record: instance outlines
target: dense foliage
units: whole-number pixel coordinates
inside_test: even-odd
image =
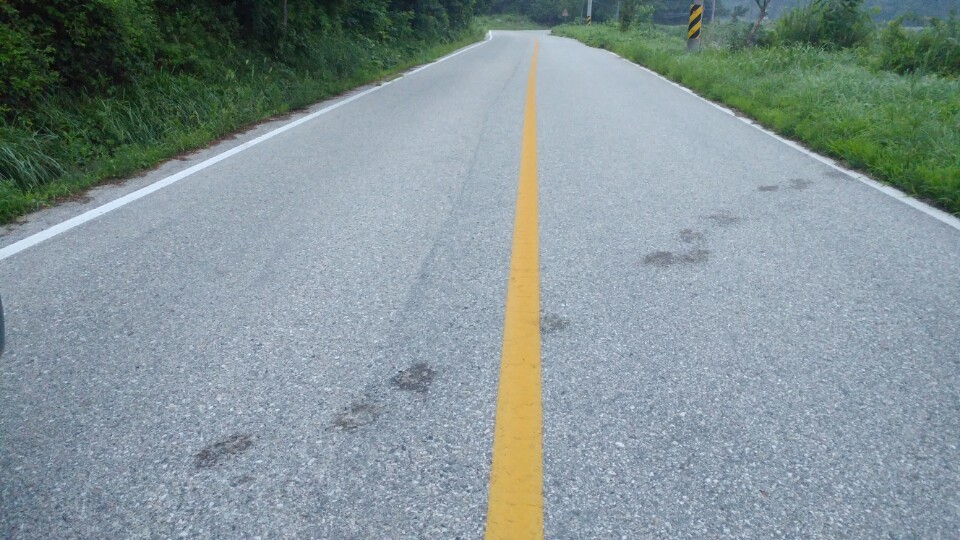
[[[265,117],[304,105],[440,52],[436,47],[449,47],[468,34],[477,37],[471,26],[474,0],[197,0],[1,0],[0,5],[0,222],[108,177],[125,175],[177,153],[203,144]]]

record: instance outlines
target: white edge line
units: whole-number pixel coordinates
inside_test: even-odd
[[[644,66],[631,61],[611,51],[606,51],[627,62],[727,114],[736,118],[742,122],[753,127],[788,146],[870,187],[896,199],[905,204],[928,215],[953,228],[960,231],[960,219],[949,213],[929,205],[889,185],[880,182],[858,172],[846,168],[838,164],[835,160],[812,151],[791,140],[787,139],[764,127],[752,120],[737,114],[732,110],[714,102]]]
[[[493,31],[488,31],[483,41],[466,47],[403,74],[398,77],[367,89],[284,125],[271,131],[201,162],[182,171],[166,177],[151,184],[65,221],[59,223],[0,249],[0,261],[1,261],[83,224],[164,188],[267,140],[381,89],[398,80],[414,74],[434,65],[485,44],[493,38]]]

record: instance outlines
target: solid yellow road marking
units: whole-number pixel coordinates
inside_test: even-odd
[[[535,80],[538,45],[535,41],[526,93],[519,180],[504,324],[504,329],[496,413],[486,527],[486,539],[539,539],[543,537],[541,382],[540,365],[540,318],[538,244]]]

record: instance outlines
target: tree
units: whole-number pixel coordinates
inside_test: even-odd
[[[750,31],[747,37],[747,45],[753,45],[755,39],[755,35],[766,15],[769,7],[773,0],[755,0],[755,3],[759,6],[760,12],[756,21]]]
[[[641,0],[621,0],[619,8],[619,13],[616,15],[619,20],[621,31],[626,31],[632,26],[637,23],[651,23],[654,7],[643,4]]]

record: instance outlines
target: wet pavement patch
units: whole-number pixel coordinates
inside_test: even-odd
[[[541,334],[549,334],[561,331],[567,328],[570,324],[569,320],[556,314],[548,313],[542,313],[540,319],[540,326]]]
[[[646,255],[644,259],[644,264],[651,266],[665,267],[674,264],[676,256],[671,252],[663,251],[658,251]]]
[[[233,479],[230,483],[232,487],[240,487],[248,485],[255,481],[255,477],[249,474],[245,474]]]
[[[644,264],[649,266],[666,267],[683,264],[698,264],[706,262],[709,259],[710,251],[706,250],[692,250],[692,251],[681,253],[676,253],[665,251],[659,251],[651,253],[644,257]]]
[[[194,456],[194,463],[197,468],[210,468],[220,464],[229,458],[244,452],[252,446],[252,437],[248,434],[235,434],[223,440],[213,444],[203,449]]]
[[[815,183],[811,181],[804,179],[790,179],[790,189],[803,191],[807,189]]]
[[[704,233],[702,232],[690,229],[684,229],[679,232],[681,241],[685,243],[692,243],[700,241],[704,239]]]
[[[721,226],[727,226],[734,225],[742,219],[731,212],[724,210],[719,210],[705,217]]]
[[[347,431],[352,431],[369,424],[373,423],[383,412],[383,406],[376,403],[364,402],[358,402],[351,405],[346,409],[337,414],[333,422],[333,427]]]
[[[780,185],[763,185],[758,187],[758,191],[765,192],[773,192],[779,190]]]
[[[430,385],[436,376],[436,372],[427,363],[417,363],[409,368],[401,371],[396,375],[390,379],[391,385],[397,389],[419,393],[426,393],[429,389]]]

